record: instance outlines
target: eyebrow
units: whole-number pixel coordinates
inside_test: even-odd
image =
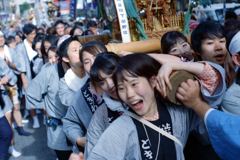
[[[132,80],[128,82],[130,83],[138,80],[138,78],[135,78]],[[116,85],[118,86],[123,85],[120,81],[120,84]],[[126,81],[126,80],[125,79],[125,81]]]
[[[88,58],[84,58],[83,61],[88,60],[90,59]]]

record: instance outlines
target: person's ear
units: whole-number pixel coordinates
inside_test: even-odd
[[[62,60],[67,63],[69,63],[69,58],[65,57],[62,57]]]
[[[240,66],[240,55],[237,53],[236,53],[232,55],[232,59],[234,63],[238,66]]]
[[[157,83],[157,79],[156,76],[152,76],[150,79],[150,85],[153,87],[151,88],[155,88]]]

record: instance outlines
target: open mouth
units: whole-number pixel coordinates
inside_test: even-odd
[[[215,59],[219,61],[223,60],[224,56],[223,54],[218,54],[220,55],[215,56]]]
[[[142,108],[143,106],[143,100],[138,100],[131,103],[131,104],[133,108],[138,110]]]

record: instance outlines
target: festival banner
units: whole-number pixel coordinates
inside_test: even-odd
[[[120,25],[122,40],[123,43],[131,42],[130,33],[128,22],[127,15],[124,4],[123,0],[114,0],[115,2],[116,9],[118,14],[118,17]]]
[[[76,17],[76,12],[77,0],[69,0],[69,16],[75,19]]]

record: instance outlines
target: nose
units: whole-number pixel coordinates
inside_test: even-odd
[[[183,47],[178,47],[179,53],[177,54],[181,54],[186,52],[184,50]]]
[[[110,78],[106,81],[107,83],[108,88],[111,92],[113,90],[114,86],[113,80]]]
[[[215,49],[216,51],[221,50],[222,50],[222,47],[219,41],[215,42]]]
[[[53,56],[53,62],[55,65],[56,60],[55,56],[54,58]]]
[[[130,99],[134,97],[134,91],[131,87],[127,87],[126,91],[127,89],[127,93],[126,94],[128,99]]]

